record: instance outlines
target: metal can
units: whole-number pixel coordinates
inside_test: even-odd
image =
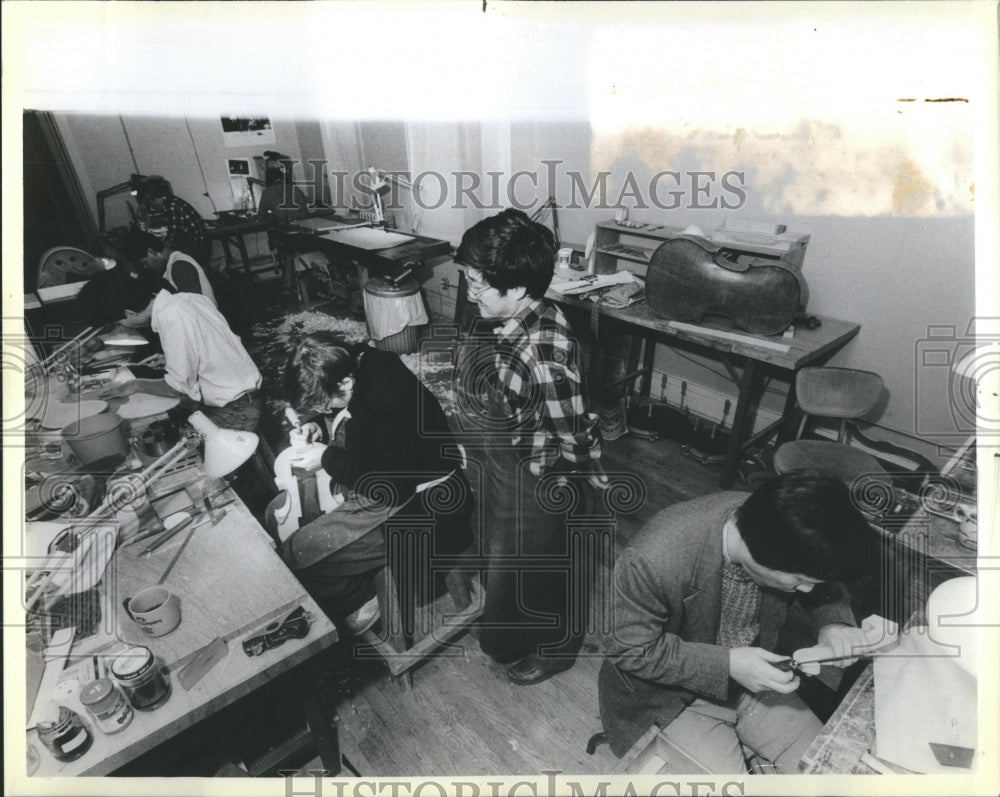
[[[134,716],[133,708],[120,690],[109,679],[101,678],[88,684],[80,691],[79,700],[93,718],[99,730],[106,734],[114,734],[129,726]]]
[[[64,706],[58,706],[58,718],[50,721],[46,720],[38,722],[36,727],[38,738],[57,760],[64,762],[74,761],[86,753],[93,744],[93,736],[86,724],[77,714]]]
[[[115,658],[111,666],[111,674],[121,687],[132,706],[138,711],[150,711],[159,707],[170,697],[171,691],[170,681],[162,670],[153,654],[148,648],[137,646],[127,650]]]

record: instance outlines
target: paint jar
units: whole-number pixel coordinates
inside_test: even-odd
[[[88,684],[81,691],[79,697],[80,702],[90,714],[99,730],[108,735],[117,733],[130,725],[134,715],[133,709],[124,695],[108,678],[102,678]]]
[[[38,738],[59,762],[69,762],[78,759],[89,750],[93,742],[93,736],[86,724],[77,714],[64,706],[58,706],[58,717],[52,721],[39,721],[36,727]]]
[[[151,711],[162,705],[170,697],[171,691],[170,683],[150,650],[140,645],[129,649],[115,658],[111,666],[111,674],[121,687],[129,702],[137,711]]]

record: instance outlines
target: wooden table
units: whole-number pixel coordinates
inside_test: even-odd
[[[720,479],[721,486],[726,489],[732,484],[742,451],[756,441],[765,439],[785,424],[795,406],[794,375],[802,367],[816,363],[842,346],[860,332],[859,324],[822,316],[818,317],[821,323],[816,329],[795,328],[792,338],[754,336],[706,326],[699,326],[670,320],[657,315],[646,301],[623,308],[614,308],[603,304],[561,296],[550,290],[546,297],[561,305],[612,319],[635,328],[644,348],[641,395],[649,396],[656,343],[665,343],[672,346],[689,344],[699,351],[721,359],[738,388],[738,399]],[[756,434],[751,435],[757,404],[763,392],[763,378],[767,370],[783,372],[790,375],[790,387],[781,418]],[[731,365],[731,357],[743,363],[741,374]],[[592,347],[591,364],[593,368],[596,347]]]
[[[185,537],[183,532],[144,559],[137,556],[144,543],[118,549],[103,579],[104,615],[96,635],[75,642],[66,673],[75,663],[97,654],[107,656],[131,643],[147,646],[167,666],[173,693],[164,705],[150,712],[136,712],[130,727],[112,736],[105,736],[90,723],[95,738],[92,748],[76,762],[58,763],[30,731],[29,739],[41,757],[38,776],[106,775],[317,654],[338,640],[335,628],[273,550],[271,539],[238,498],[225,509],[225,517],[216,525],[198,529],[163,585],[181,595],[181,625],[163,638],[146,637],[126,615],[120,602],[141,588],[154,585]],[[256,657],[247,657],[240,642],[274,620],[281,620],[301,604],[313,617],[307,637],[285,643]],[[201,648],[219,636],[227,641],[227,655],[187,692],[178,681],[177,671]],[[69,707],[87,719],[86,713],[78,703]]]
[[[231,269],[235,261],[232,251],[234,247],[243,265],[245,278],[249,280],[252,276],[252,259],[248,253],[245,240],[247,235],[256,235],[262,232],[271,232],[276,226],[275,222],[270,220],[258,220],[253,218],[241,219],[237,217],[237,221],[221,221],[207,227],[207,239],[211,241],[219,241],[223,250],[227,269]]]
[[[872,747],[875,738],[874,667],[869,663],[803,756],[799,763],[800,771],[807,774],[877,774],[873,769],[861,762],[860,757]]]

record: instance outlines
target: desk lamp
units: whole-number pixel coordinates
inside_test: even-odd
[[[188,423],[203,436],[205,443],[204,465],[207,477],[214,478],[222,477],[236,470],[254,454],[260,439],[256,433],[220,428],[201,411],[197,411],[188,418]]]

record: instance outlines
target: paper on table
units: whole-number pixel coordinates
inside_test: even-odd
[[[927,627],[916,627],[900,635],[900,645],[889,655],[878,657],[874,662],[875,718],[875,745],[872,751],[877,757],[916,772],[960,774],[968,770],[940,765],[929,746],[931,742],[975,749],[977,742],[977,680],[957,664],[955,650],[939,644],[929,637]]]

